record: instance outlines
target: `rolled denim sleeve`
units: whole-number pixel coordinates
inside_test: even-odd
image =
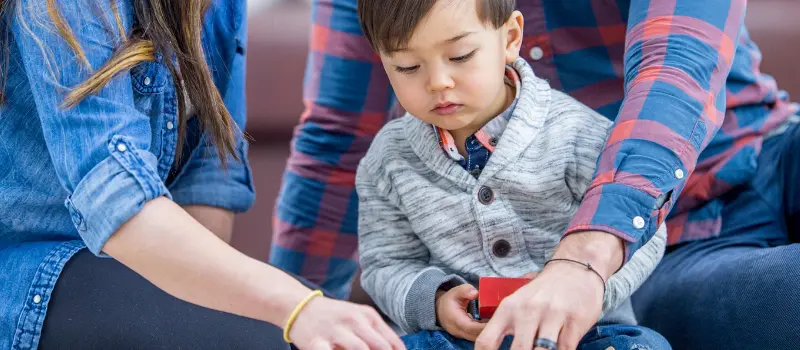
[[[241,162],[236,160],[232,157],[228,158],[227,167],[223,169],[217,153],[217,148],[212,144],[202,139],[200,144],[193,150],[189,159],[176,179],[169,188],[175,202],[182,206],[191,205],[204,205],[227,210],[237,213],[245,212],[252,206],[255,196],[250,167],[246,157],[248,146],[247,142],[243,140],[238,140],[237,151]]]
[[[57,175],[65,190],[65,203],[79,234],[92,252],[99,255],[105,243],[117,229],[138,212],[147,201],[162,196],[171,196],[156,171],[157,157],[150,152],[151,134],[149,118],[135,109],[130,75],[126,73],[118,75],[101,90],[85,99],[75,107],[67,109],[61,106],[68,90],[84,81],[111,56],[121,39],[116,32],[108,29],[108,23],[115,23],[109,9],[98,7],[94,0],[58,1],[56,5],[66,24],[72,29],[84,55],[77,54],[62,37],[49,19],[46,0],[33,0],[18,3],[11,21],[14,45],[18,46],[31,88],[46,145]],[[120,16],[126,29],[129,29],[132,16],[130,6],[120,6]]]
[[[171,183],[169,188],[176,203],[183,205],[204,205],[223,209],[238,213],[247,211],[256,199],[250,166],[247,158],[248,144],[242,133],[236,131],[236,150],[239,161],[229,155],[226,168],[222,166],[216,146],[203,135],[197,147],[190,151],[190,156],[177,178]],[[246,130],[246,101],[245,94],[247,19],[246,15],[238,15],[239,11],[234,11],[233,17],[236,22],[236,41],[220,43],[221,47],[207,52],[211,62],[221,62],[214,65],[217,84],[226,106],[239,130]],[[245,6],[243,1],[239,0],[238,7],[243,10]],[[214,8],[211,11],[220,11],[224,9]]]

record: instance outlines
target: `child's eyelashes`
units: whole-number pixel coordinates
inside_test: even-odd
[[[410,74],[416,71],[419,67],[419,65],[417,65],[408,67],[395,66],[395,70],[400,73],[405,74]]]
[[[472,58],[477,51],[477,49],[465,55],[449,59],[451,60],[449,61],[458,62],[465,62]]]
[[[394,68],[396,72],[404,74],[411,74],[415,72],[419,69],[420,65],[416,65],[407,67],[401,66],[395,66]],[[456,63],[462,63],[467,61],[473,57],[477,51],[477,49],[465,55],[457,57],[451,58],[449,60]]]

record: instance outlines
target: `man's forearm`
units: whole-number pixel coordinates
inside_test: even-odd
[[[613,234],[601,231],[582,231],[567,235],[561,241],[556,249],[553,258],[570,259],[590,263],[603,277],[607,281],[622,265],[625,252],[623,240]]]

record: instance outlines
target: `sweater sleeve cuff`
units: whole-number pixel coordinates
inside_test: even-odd
[[[435,303],[437,290],[441,287],[445,289],[449,289],[459,285],[467,283],[467,281],[456,275],[449,275],[437,268],[432,267],[424,270],[420,273],[412,283],[407,294],[404,302],[405,322],[409,329],[404,329],[409,333],[415,333],[421,330],[438,330]]]
[[[581,205],[566,230],[565,235],[583,231],[604,231],[619,237],[625,241],[625,263],[645,243],[652,237],[668,210],[669,203],[659,203],[659,199],[633,187],[617,183],[612,183],[596,186],[588,190]]]

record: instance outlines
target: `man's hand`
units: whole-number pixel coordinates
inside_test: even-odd
[[[456,337],[469,340],[474,341],[485,327],[485,324],[475,320],[469,316],[466,310],[468,303],[478,297],[478,292],[471,284],[463,284],[445,292],[441,291],[437,292],[436,307],[436,314],[439,325],[443,328],[450,334]]]
[[[484,330],[476,340],[476,350],[496,350],[506,335],[515,335],[511,349],[532,349],[536,338],[545,338],[558,343],[558,349],[576,349],[580,340],[598,320],[602,307],[604,286],[603,281],[585,267],[575,263],[556,261],[547,265],[531,282],[503,300]],[[623,261],[624,247],[621,239],[608,233],[599,231],[585,231],[571,234],[563,238],[556,250],[553,259],[568,259],[589,263],[599,272],[605,281],[619,269]]]
[[[558,349],[576,349],[579,341],[597,321],[601,311],[603,288],[599,278],[586,268],[576,264],[554,262],[541,271],[531,282],[503,300],[484,330],[477,339],[475,350],[497,350],[506,335],[515,335],[511,349],[533,349],[534,340],[538,337],[545,338],[558,343]]]

